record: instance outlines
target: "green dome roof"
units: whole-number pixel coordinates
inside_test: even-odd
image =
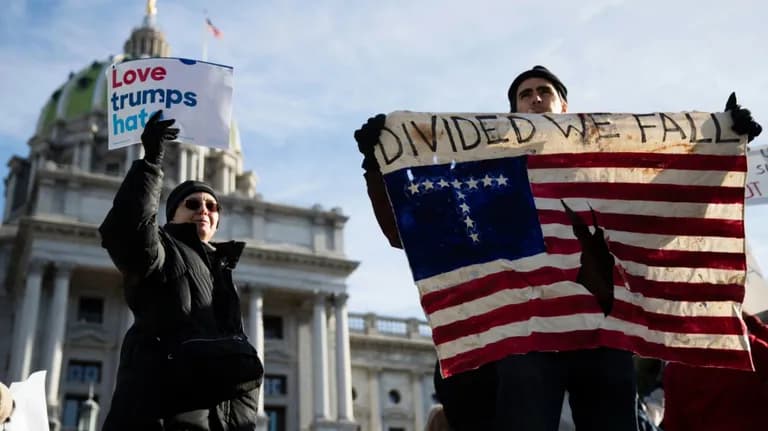
[[[94,112],[105,113],[107,100],[106,89],[106,68],[111,66],[112,60],[106,61],[95,61],[90,65],[76,73],[71,73],[69,79],[57,89],[53,93],[42,109],[36,128],[36,135],[46,135],[57,121],[66,122],[87,116]],[[122,62],[123,58],[115,58],[115,60]]]

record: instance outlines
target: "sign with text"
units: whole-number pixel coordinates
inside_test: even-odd
[[[233,83],[233,69],[228,66],[181,58],[146,58],[113,64],[107,71],[108,93],[108,149],[116,149],[140,142],[140,137],[146,122],[155,111],[163,109],[163,118],[172,118],[176,120],[174,127],[181,129],[177,141],[214,148],[227,149],[229,145]]]
[[[751,369],[749,346],[740,318],[746,271],[743,218],[747,172],[746,137],[734,134],[729,113],[556,114],[436,113],[396,112],[388,115],[375,150],[402,243],[431,328],[443,375],[450,376],[511,355],[537,351],[562,351],[606,347],[632,351],[641,355],[697,365]]]
[[[745,197],[747,205],[764,204],[768,203],[768,146],[762,146],[764,147],[748,150],[748,174],[745,192]]]

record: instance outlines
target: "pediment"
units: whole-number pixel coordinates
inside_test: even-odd
[[[106,335],[106,331],[93,328],[85,328],[81,327],[79,328],[73,328],[68,335],[67,340],[68,344],[86,346],[109,347],[113,346],[115,343]]]

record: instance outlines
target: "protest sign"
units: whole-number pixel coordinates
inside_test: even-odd
[[[9,421],[5,427],[5,431],[48,431],[49,429],[45,391],[45,383],[46,371],[38,371],[31,374],[25,381],[15,382],[11,384],[10,389],[14,401],[15,407]]]
[[[227,149],[229,145],[233,83],[233,68],[226,66],[193,60],[176,58],[145,58],[113,64],[107,71],[108,93],[108,149],[114,149],[140,142],[140,136],[147,121],[153,112],[163,109],[163,118],[175,118],[175,126],[181,129],[177,140],[181,142],[222,149]]]
[[[375,150],[400,234],[432,333],[445,377],[514,354],[607,347],[633,351],[641,355],[705,366],[752,368],[740,311],[746,273],[743,214],[746,173],[745,138],[732,133],[730,115],[721,113],[586,114],[441,114],[396,112],[389,115]]]
[[[748,158],[748,174],[745,192],[745,197],[747,205],[760,204],[768,203],[768,147],[763,147],[750,149],[747,154]]]

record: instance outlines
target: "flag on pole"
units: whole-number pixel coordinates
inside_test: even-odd
[[[209,18],[206,18],[206,23],[207,27],[214,37],[219,39],[223,37],[221,30],[214,25]]]
[[[730,115],[704,113],[531,115],[523,114],[434,114],[397,112],[389,115],[376,154],[425,313],[429,321],[444,377],[514,354],[607,347],[632,351],[641,355],[698,365],[751,369],[751,358],[741,314],[746,269],[743,214],[746,172],[745,139],[730,131]],[[609,289],[607,297],[592,290],[588,267],[607,262],[607,269],[594,275]],[[608,259],[594,258],[589,248],[598,239]]]

